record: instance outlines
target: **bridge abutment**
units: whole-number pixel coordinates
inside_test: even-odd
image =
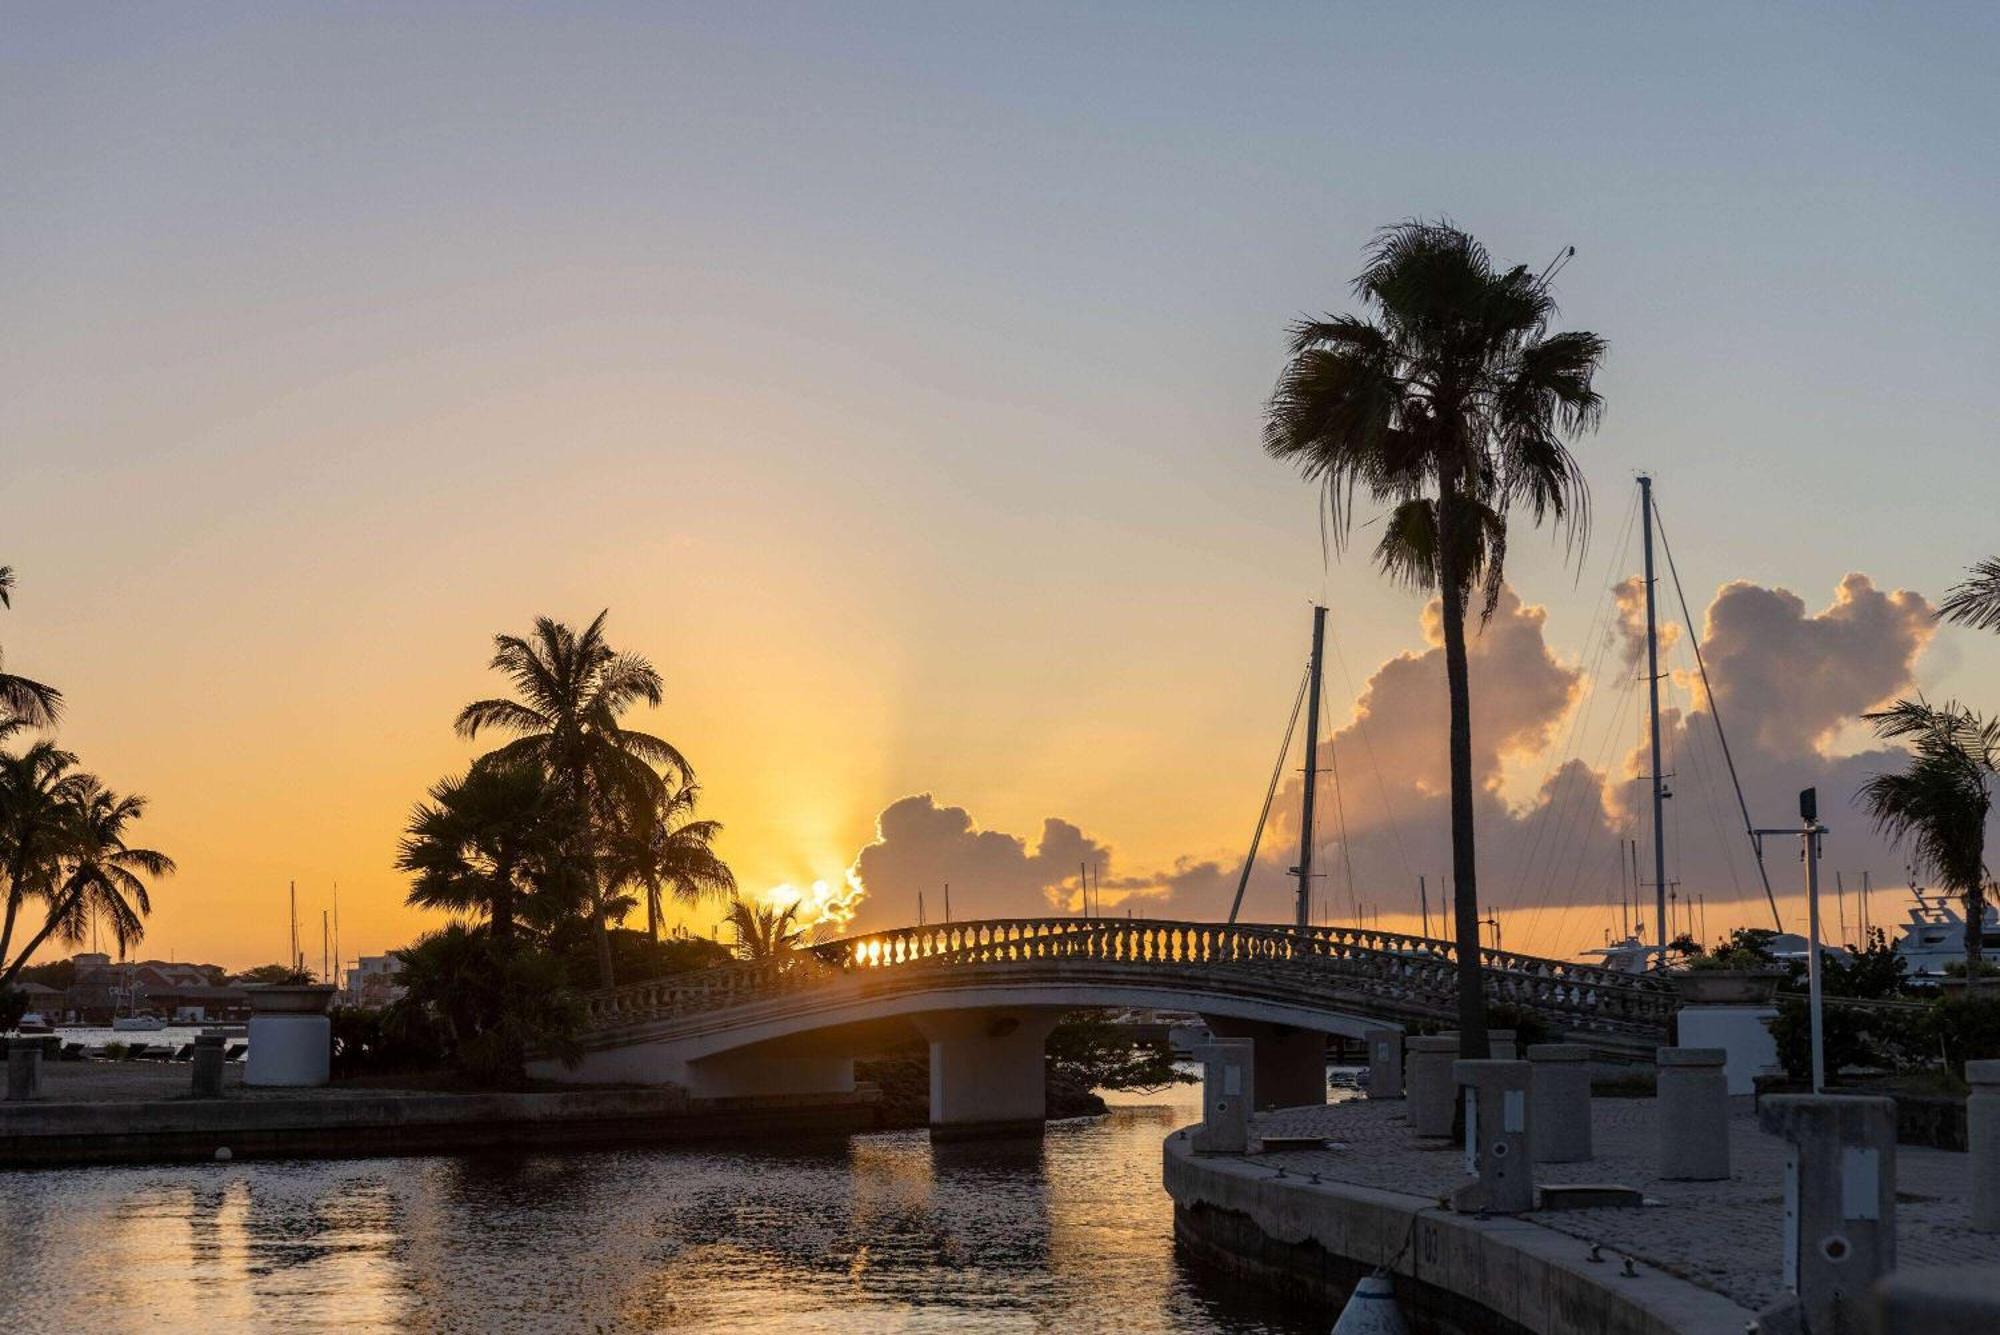
[[[1325,1103],[1327,1089],[1325,1032],[1268,1022],[1204,1015],[1212,1034],[1219,1038],[1248,1038],[1254,1040],[1253,1087],[1257,1110]]]
[[[930,1126],[932,1139],[968,1139],[1019,1133],[1040,1133],[1046,1117],[1045,1041],[1063,1012],[1053,1009],[1007,1008],[928,1013],[912,1019],[929,1044],[930,1086]]]

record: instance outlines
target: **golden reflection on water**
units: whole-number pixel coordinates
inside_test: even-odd
[[[1188,1272],[1171,1249],[1171,1206],[1159,1185],[1160,1140],[1198,1114],[1198,1094],[1184,1088],[1084,1121],[1053,1124],[1044,1139],[932,1146],[922,1132],[886,1133],[813,1144],[526,1156],[252,1163],[0,1173],[0,1332],[138,1329],[496,1331],[697,1329],[707,1331],[1215,1331],[1239,1333],[1326,1329],[1331,1313],[1267,1311]]]

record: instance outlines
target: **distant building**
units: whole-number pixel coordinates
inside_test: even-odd
[[[103,1023],[118,1015],[153,1015],[162,1019],[199,1022],[243,1019],[248,1015],[248,994],[242,988],[227,986],[227,973],[221,966],[155,960],[114,962],[106,954],[87,952],[73,957],[75,976],[61,1007],[65,1017],[88,1023]]]
[[[359,957],[355,967],[346,970],[343,1002],[366,1009],[380,1009],[402,998],[405,990],[399,981],[403,963],[396,953]]]

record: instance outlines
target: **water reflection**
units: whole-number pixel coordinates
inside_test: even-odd
[[[1089,1121],[1054,1125],[1044,1140],[932,1146],[922,1133],[891,1133],[780,1147],[608,1152],[571,1156],[472,1157],[94,1169],[0,1175],[0,1331],[181,1326],[204,1329],[588,1330],[686,1328],[719,1331],[1324,1331],[1331,1314],[1270,1309],[1187,1271],[1171,1249],[1171,1206],[1159,1185],[1160,1139],[1198,1114],[1186,1089]]]

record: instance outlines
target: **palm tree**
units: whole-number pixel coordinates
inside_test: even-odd
[[[1465,622],[1475,591],[1489,617],[1503,585],[1507,514],[1521,505],[1537,524],[1552,519],[1575,544],[1587,536],[1589,492],[1565,440],[1597,426],[1603,407],[1592,381],[1608,345],[1593,332],[1550,332],[1555,309],[1546,279],[1521,266],[1497,271],[1480,243],[1448,222],[1409,221],[1376,234],[1352,290],[1375,319],[1347,315],[1300,322],[1292,328],[1288,359],[1268,405],[1263,447],[1322,488],[1331,539],[1346,541],[1358,491],[1389,509],[1374,559],[1385,575],[1440,598],[1449,707],[1450,803],[1462,1053],[1471,1058],[1488,1055],[1480,962]]]
[[[598,832],[617,828],[622,814],[657,803],[664,781],[655,766],[682,784],[693,782],[693,772],[677,749],[658,737],[621,726],[620,717],[635,704],[659,705],[664,694],[660,675],[644,657],[614,651],[602,633],[608,612],[601,612],[582,633],[544,616],[537,619],[530,638],[499,634],[490,666],[511,679],[519,698],[488,698],[468,704],[456,718],[456,731],[470,740],[486,727],[517,734],[516,739],[482,759],[481,764],[535,764],[564,787],[583,819],[578,822],[578,856],[590,879],[590,907],[597,936],[600,986],[614,986],[608,927],[610,907],[604,867],[600,866]]]
[[[658,941],[666,896],[692,906],[705,899],[734,894],[737,887],[733,873],[713,850],[712,843],[723,827],[719,821],[691,819],[700,794],[697,785],[685,784],[666,789],[644,819],[621,827],[613,852],[614,880],[639,887],[643,892],[649,940]]]
[[[474,765],[463,778],[448,778],[431,787],[428,801],[414,808],[399,848],[397,868],[415,877],[406,903],[456,913],[485,912],[495,942],[512,942],[525,903],[536,926],[546,927],[583,897],[580,877],[573,875],[570,853],[575,841],[567,800],[540,769],[526,765]]]
[[[736,953],[745,960],[767,960],[782,957],[802,944],[810,929],[797,927],[798,903],[779,905],[767,902],[752,903],[738,898],[733,900],[724,921],[736,933]]]
[[[1968,578],[1950,589],[1938,608],[1942,618],[1979,629],[2000,631],[2000,556],[1977,563],[1968,571]]]
[[[1953,702],[1936,708],[1921,701],[1899,700],[1888,709],[1863,715],[1882,739],[1909,742],[1912,756],[1902,772],[1877,774],[1865,783],[1856,798],[1891,840],[1910,842],[1915,868],[1962,898],[1968,989],[1978,986],[1985,907],[1985,836],[1996,779],[2000,779],[2000,719],[1986,720]]]
[[[62,876],[52,895],[44,924],[0,977],[0,990],[12,982],[33,954],[51,935],[69,944],[86,940],[93,917],[106,921],[122,954],[144,936],[144,917],[150,913],[150,897],[145,877],[160,878],[174,873],[173,859],[155,850],[131,847],[127,842],[128,828],[143,816],[147,801],[139,795],[119,795],[90,779],[67,804],[67,831],[61,860]]]
[[[22,727],[46,728],[54,725],[60,718],[63,702],[61,692],[52,686],[0,671],[0,739]],[[15,581],[12,567],[0,566],[0,607],[11,607],[11,594]],[[0,954],[4,954],[4,943],[0,943]]]
[[[22,907],[30,898],[53,900],[61,859],[71,837],[72,811],[97,780],[73,768],[77,757],[44,739],[17,755],[0,751],[0,869],[6,876],[6,904],[0,920],[0,967],[5,964]]]

